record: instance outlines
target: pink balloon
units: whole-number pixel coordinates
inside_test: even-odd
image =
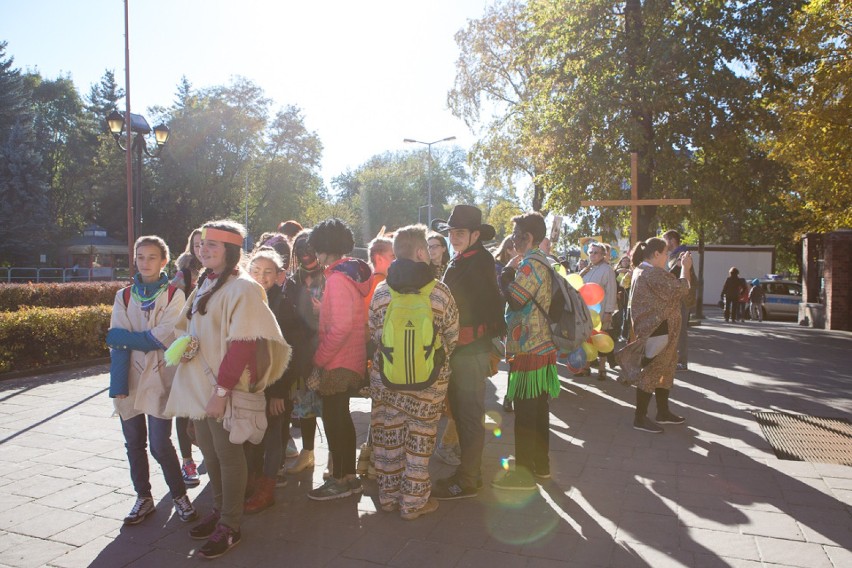
[[[587,306],[592,306],[601,302],[604,298],[605,293],[603,288],[598,283],[586,283],[579,291],[580,294]]]

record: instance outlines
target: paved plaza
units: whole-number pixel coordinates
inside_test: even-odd
[[[634,390],[616,382],[563,376],[561,396],[552,403],[551,453],[553,478],[533,494],[496,492],[489,484],[513,449],[513,420],[500,406],[507,379],[505,371],[490,379],[487,392],[488,432],[484,463],[485,486],[477,498],[442,502],[437,512],[409,523],[379,509],[375,482],[366,482],[364,495],[331,502],[310,502],[304,493],[320,483],[327,456],[326,440],[317,432],[317,468],[291,478],[287,487],[276,490],[276,506],[245,518],[241,545],[213,563],[222,567],[363,567],[381,565],[404,567],[720,567],[796,566],[813,568],[852,567],[852,466],[777,460],[751,413],[755,411],[782,411],[837,418],[852,418],[852,334],[802,328],[789,321],[726,325],[715,308],[709,308],[709,317],[690,331],[690,371],[679,373],[672,395],[674,411],[687,417],[685,426],[667,426],[661,436],[632,429]],[[107,394],[106,366],[0,382],[0,567],[172,567],[204,564],[193,554],[203,542],[189,539],[188,526],[173,515],[172,503],[157,464],[151,459],[157,512],[140,525],[124,528],[122,521],[134,502],[120,427]],[[366,436],[370,402],[353,398],[352,407],[360,443]],[[212,508],[206,475],[190,495],[202,515]],[[451,469],[433,457],[433,475],[445,476]]]

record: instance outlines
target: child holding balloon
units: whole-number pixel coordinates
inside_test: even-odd
[[[558,396],[560,388],[556,365],[557,350],[552,340],[546,314],[550,307],[552,287],[550,262],[538,247],[546,233],[544,218],[538,212],[516,216],[512,220],[515,226],[511,237],[518,255],[511,259],[501,273],[500,285],[507,302],[506,318],[508,330],[506,353],[510,367],[508,397],[514,400],[515,412],[515,468],[493,482],[493,487],[504,490],[535,490],[536,480],[550,478],[549,452],[549,398]]]

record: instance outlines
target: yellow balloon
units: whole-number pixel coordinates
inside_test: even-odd
[[[587,342],[583,342],[582,347],[586,355],[587,362],[592,362],[597,359],[598,355],[598,349],[593,345]]]
[[[601,331],[601,319],[598,313],[594,311],[590,311],[593,329],[597,331]]]
[[[573,273],[568,275],[567,279],[569,283],[575,290],[579,290],[584,284],[582,277],[577,273]]]
[[[604,333],[592,335],[592,341],[594,345],[600,353],[610,353],[614,347],[614,343],[612,338],[608,335]]]

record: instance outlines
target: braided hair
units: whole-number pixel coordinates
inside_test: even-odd
[[[229,243],[223,243],[225,250],[225,267],[213,287],[197,300],[197,310],[201,315],[205,315],[207,305],[211,296],[222,287],[231,276],[233,272],[239,265],[242,259],[242,249],[237,245]],[[246,234],[245,228],[240,224],[230,220],[220,220],[206,223],[202,226],[202,229],[210,228],[217,229],[237,234],[244,238]],[[207,278],[212,271],[208,268],[204,272],[199,280],[198,288],[200,289],[201,283]],[[191,309],[187,311],[187,319],[191,319],[194,311]]]

